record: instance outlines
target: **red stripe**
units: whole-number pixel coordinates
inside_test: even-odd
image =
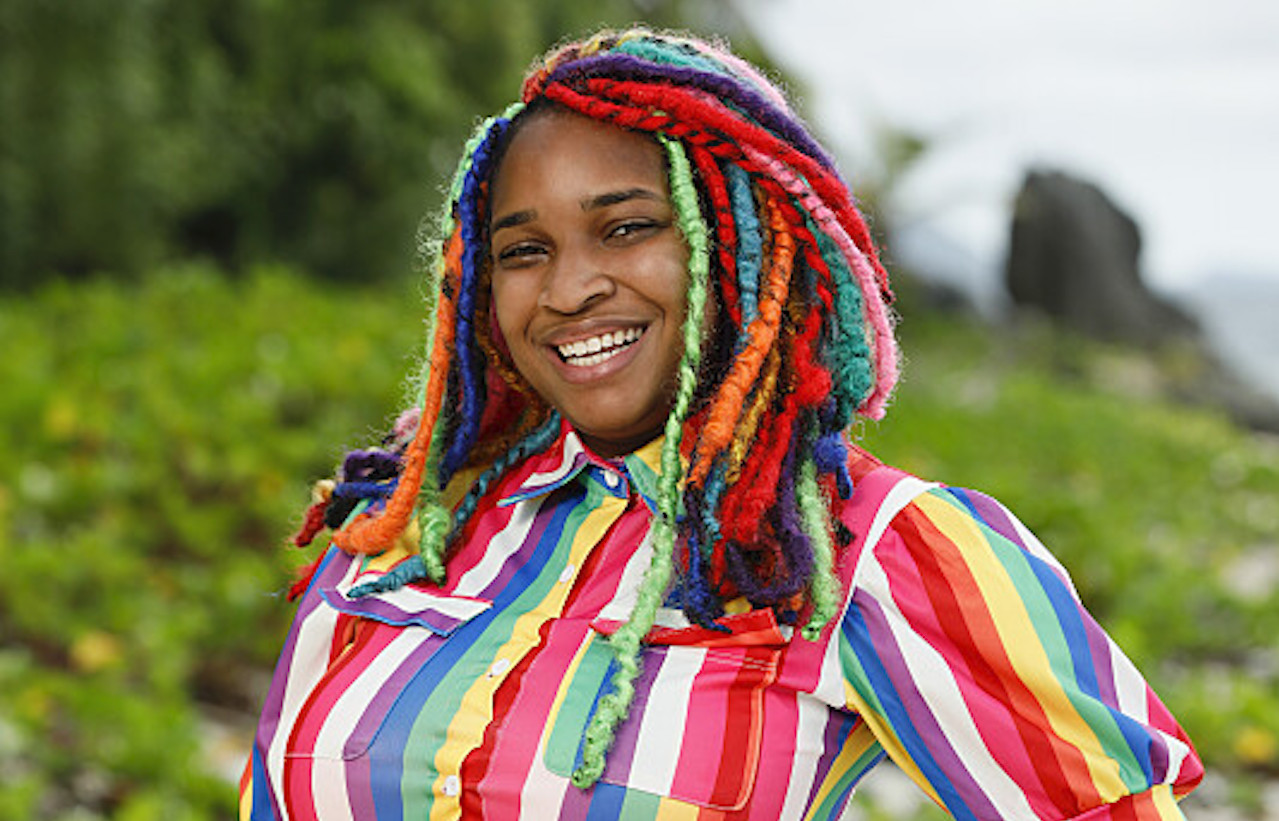
[[[529,667],[538,656],[538,650],[533,650],[522,657],[495,693],[493,705],[493,716],[487,725],[480,745],[465,757],[460,768],[460,778],[463,785],[479,785],[488,773],[495,747],[513,703],[521,692],[524,677]],[[486,811],[481,798],[481,790],[463,789],[461,793],[461,811],[464,818],[483,818]],[[486,798],[496,801],[509,812],[517,811],[520,797],[517,789],[514,795],[505,795],[493,790],[495,785],[489,784],[483,792]],[[540,638],[539,647],[545,646],[546,636],[552,622],[548,621],[543,623],[539,631]],[[501,783],[518,787],[522,785],[522,779],[509,779]],[[521,771],[527,771],[529,762],[520,760]],[[536,744],[535,738],[532,745],[535,754]]]
[[[718,758],[720,764],[709,802],[715,806],[738,808],[752,793],[759,758],[763,723],[763,691],[776,677],[779,651],[771,648],[751,648],[746,654],[737,676],[729,691],[726,708],[727,725],[723,738],[723,746]]]

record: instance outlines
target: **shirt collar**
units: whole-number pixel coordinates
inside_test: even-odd
[[[567,421],[562,421],[560,435],[554,444],[535,459],[532,471],[517,488],[499,500],[500,507],[547,495],[583,475],[597,480],[613,495],[625,497],[632,486],[651,510],[656,511],[661,452],[664,437],[660,436],[633,452],[618,459],[607,459],[596,454],[581,441],[580,437]]]

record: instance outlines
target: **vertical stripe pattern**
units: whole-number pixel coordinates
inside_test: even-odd
[[[582,734],[610,677],[609,637],[634,606],[636,587],[652,552],[649,537],[660,440],[617,462],[597,458],[566,428],[557,444],[496,483],[469,521],[445,582],[350,599],[345,592],[394,566],[395,555],[369,562],[331,551],[303,597],[271,683],[242,789],[242,819],[676,819],[756,821],[840,818],[859,781],[888,756],[956,819],[1181,818],[1175,799],[1193,787],[1203,771],[1187,738],[1130,662],[1083,609],[1065,571],[1027,529],[995,501],[976,493],[928,484],[885,467],[870,471],[838,514],[857,539],[838,561],[845,590],[844,613],[811,642],[777,624],[772,613],[731,608],[721,633],[687,625],[673,610],[650,635],[631,713],[619,728],[601,781],[585,792],[568,781],[581,756]]]

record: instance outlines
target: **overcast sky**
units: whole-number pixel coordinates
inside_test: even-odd
[[[837,155],[854,188],[876,126],[915,130],[932,141],[932,150],[905,182],[899,203],[907,216],[963,246],[978,264],[997,267],[1005,249],[1009,206],[1026,167],[1040,164],[1074,172],[1100,185],[1141,224],[1145,238],[1144,271],[1150,282],[1168,289],[1196,285],[1215,273],[1230,272],[1279,280],[1279,3],[1275,0],[965,0],[879,0],[737,0],[778,61],[809,85],[804,107]]]

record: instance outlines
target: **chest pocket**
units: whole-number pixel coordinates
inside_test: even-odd
[[[776,679],[785,640],[770,609],[726,617],[720,621],[731,631],[726,633],[697,628],[657,629],[649,634],[633,703],[626,720],[619,725],[601,781],[722,811],[741,809],[750,800],[758,770],[764,723],[764,694]],[[607,691],[614,661],[604,636],[617,625],[597,622],[562,692],[543,756],[549,771],[568,778],[580,762],[583,733],[600,697]]]
[[[356,599],[348,598],[339,587],[318,590],[319,602],[312,617],[329,624],[333,643],[326,654],[327,666],[303,698],[285,751],[286,759],[354,760],[366,754],[406,681],[414,675],[459,627],[492,607],[488,600],[443,595],[409,586]]]

